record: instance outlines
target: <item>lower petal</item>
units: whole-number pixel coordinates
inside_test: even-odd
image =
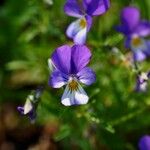
[[[72,105],[73,97],[74,97],[72,91],[70,90],[69,89],[68,85],[67,85],[63,94],[62,98],[61,99],[61,103],[66,106],[71,106]]]
[[[88,102],[89,98],[86,93],[80,85],[79,84],[78,90],[74,91],[71,91],[68,86],[67,86],[61,99],[61,103],[66,106],[76,105],[80,105],[85,104]]]
[[[87,28],[86,27],[82,29],[75,35],[74,39],[74,43],[78,44],[82,44],[81,45],[85,43],[87,34]]]
[[[94,72],[91,68],[87,67],[83,68],[78,74],[77,72],[77,76],[80,82],[84,83],[82,84],[90,85],[95,82],[96,78],[96,76]]]
[[[76,105],[80,105],[87,104],[87,103],[89,99],[89,98],[83,88],[79,85],[79,89],[76,91],[75,92],[75,103]]]
[[[145,53],[142,51],[138,51],[138,49],[136,53],[135,51],[133,55],[135,61],[143,61],[146,57]]]

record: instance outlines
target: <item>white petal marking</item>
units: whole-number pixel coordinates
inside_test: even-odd
[[[76,35],[74,39],[74,42],[78,44],[84,44],[86,40],[87,32],[87,28],[84,28],[80,30]]]
[[[83,88],[79,85],[79,87],[77,91],[75,91],[75,103],[78,104],[86,104],[88,102],[89,98]]]
[[[68,85],[67,85],[63,94],[62,98],[61,99],[61,103],[66,106],[70,106],[71,104],[71,91],[69,89]]]
[[[25,115],[31,111],[33,107],[31,102],[28,98],[24,106],[24,115]]]
[[[78,84],[78,89],[76,90],[71,91],[69,88],[68,84],[65,89],[64,93],[61,99],[61,103],[66,106],[76,105],[80,105],[85,104],[88,102],[89,98],[83,88],[79,85]]]

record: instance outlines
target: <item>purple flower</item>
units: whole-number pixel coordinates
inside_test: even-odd
[[[150,150],[150,136],[148,135],[146,135],[142,137],[141,138],[138,145],[140,150]]]
[[[42,93],[44,88],[43,87],[42,85],[41,87],[40,87],[35,91],[29,95],[28,96],[25,103],[23,107],[21,106],[17,107],[18,111],[23,115],[27,115],[29,118],[32,124],[33,122],[34,124],[36,117],[36,111],[39,101],[39,99]]]
[[[145,92],[147,90],[148,82],[148,81],[150,77],[150,72],[146,73],[148,72],[144,73],[146,72],[143,72],[137,75],[136,91],[143,92]]]
[[[131,49],[133,52],[133,57],[135,61],[141,61],[145,59],[146,57],[150,56],[150,41],[143,39],[147,36],[150,35],[150,22],[149,22],[145,20],[141,20],[140,17],[140,13],[138,9],[134,7],[127,7],[123,9],[121,15],[121,25],[117,27],[116,28],[117,31],[122,33],[124,34],[126,38],[125,45],[126,47]]]
[[[53,87],[54,88],[59,88],[65,85],[67,85],[66,86],[65,90],[61,99],[61,103],[66,106],[76,105],[85,104],[88,102],[89,98],[84,90],[80,84],[81,83],[88,85],[90,85],[94,82],[95,82],[96,77],[94,72],[93,71],[93,70],[88,67],[86,67],[89,62],[91,57],[91,53],[89,49],[86,46],[82,45],[75,45],[71,47],[67,45],[63,45],[55,50],[51,58],[52,63],[55,67],[55,69],[52,73],[49,80],[49,85]]]
[[[95,16],[100,15],[106,12],[110,6],[110,4],[109,0],[67,0],[66,4],[65,2],[64,10],[67,15],[72,16],[78,18],[78,19],[70,24],[66,32],[67,36],[72,39],[73,39],[76,44],[84,44],[86,40],[86,36],[88,31],[90,30],[92,23],[92,17]]]

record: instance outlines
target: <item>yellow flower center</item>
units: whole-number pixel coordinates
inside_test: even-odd
[[[80,23],[80,27],[85,28],[87,24],[86,19],[84,17],[82,20],[81,18],[79,25]]]
[[[78,83],[74,80],[72,80],[69,84],[69,88],[72,92],[73,91],[78,89]]]
[[[143,41],[138,37],[134,37],[134,39],[133,37],[131,42],[133,46],[138,47],[141,45],[142,45]]]

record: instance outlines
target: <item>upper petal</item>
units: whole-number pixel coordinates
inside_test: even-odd
[[[68,76],[67,75],[63,73],[58,70],[54,70],[56,71],[53,71],[50,77],[49,81],[49,85],[53,87],[54,88],[59,88],[66,84],[68,80]]]
[[[145,21],[141,21],[137,26],[135,29],[134,33],[135,31],[135,35],[136,34],[140,36],[144,36],[142,37],[150,35],[150,22]]]
[[[72,51],[71,58],[71,72],[73,73],[77,73],[83,69],[89,62],[91,57],[91,53],[89,49],[84,45],[74,45],[71,50]]]
[[[92,17],[88,15],[86,16],[85,17],[87,25],[87,31],[89,31],[92,25]]]
[[[108,0],[83,0],[83,3],[86,10],[87,14],[93,16],[100,15],[106,12],[110,6],[110,1]]]
[[[77,73],[78,80],[83,83],[87,85],[90,85],[95,82],[96,78],[96,76],[94,72],[91,68],[87,67],[83,68],[80,72]]]
[[[122,10],[121,15],[121,21],[123,25],[127,28],[128,28],[129,31],[132,32],[138,24],[140,20],[140,13],[138,9],[134,7],[126,7]]]
[[[77,1],[78,0],[67,0],[67,1],[64,6],[64,10],[67,15],[77,17],[81,17],[83,15],[82,10],[81,10],[79,5]]]
[[[70,66],[71,54],[71,50],[70,46],[66,45],[64,45],[60,47],[55,50],[52,55],[51,59],[56,68],[62,72],[66,74],[68,74],[70,71]]]

